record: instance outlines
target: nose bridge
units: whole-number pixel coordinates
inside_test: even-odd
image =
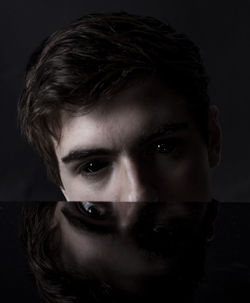
[[[137,203],[121,202],[120,203],[116,203],[117,212],[118,212],[120,218],[119,223],[120,230],[121,232],[125,232],[130,229],[133,224],[137,221],[138,212],[139,208]]]
[[[149,173],[145,168],[142,172],[140,165],[133,159],[128,157],[124,157],[122,165],[123,175],[123,181],[121,185],[122,189],[122,197],[123,201],[132,202],[154,201],[157,200],[156,190],[153,188],[153,184],[149,181],[152,178],[148,178],[145,174]]]
[[[144,198],[144,191],[145,191],[143,182],[140,175],[139,169],[139,165],[136,165],[135,161],[131,159],[127,158],[124,158],[123,163],[124,174],[126,187],[127,187],[127,194],[125,191],[125,196],[127,195],[127,201],[130,202],[135,202],[139,201]]]

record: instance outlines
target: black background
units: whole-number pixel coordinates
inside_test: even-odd
[[[180,31],[184,32],[199,45],[208,71],[211,77],[210,94],[212,102],[218,105],[220,109],[220,115],[223,132],[223,150],[221,166],[214,172],[214,195],[217,199],[225,201],[250,201],[249,176],[249,165],[250,143],[249,136],[250,124],[249,113],[250,105],[249,78],[250,62],[249,58],[250,50],[250,1],[168,0],[135,0],[131,1],[113,0],[93,0],[89,1],[71,0],[21,0],[10,0],[0,2],[0,89],[1,93],[0,106],[0,200],[53,200],[62,199],[60,192],[55,186],[47,181],[45,170],[34,152],[21,138],[17,129],[16,114],[16,104],[23,84],[25,66],[29,56],[35,47],[48,35],[60,27],[69,23],[81,15],[93,12],[104,12],[124,10],[133,13],[155,16],[163,20],[167,20]]]
[[[0,302],[7,303],[21,302],[34,303],[39,302],[39,298],[34,281],[27,264],[26,257],[21,239],[21,229],[22,219],[21,215],[22,207],[26,204],[22,202],[0,202],[0,241],[1,245],[0,256]]]

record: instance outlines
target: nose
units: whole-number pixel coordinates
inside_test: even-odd
[[[154,180],[150,169],[140,164],[139,161],[134,161],[136,160],[126,157],[122,160],[119,178],[117,180],[119,183],[119,201],[124,202],[154,202],[158,201],[158,195],[156,185],[156,180]]]

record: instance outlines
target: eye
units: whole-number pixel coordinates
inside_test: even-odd
[[[178,144],[178,140],[174,139],[169,139],[167,140],[159,141],[152,144],[149,149],[149,154],[155,153],[159,153],[168,154],[174,152]]]
[[[79,205],[81,211],[82,211],[89,216],[95,219],[103,219],[107,217],[112,215],[113,213],[111,204],[107,202],[80,202]]]
[[[157,152],[162,153],[168,153],[172,152],[175,148],[176,145],[172,142],[167,142],[169,143],[164,142],[162,143],[158,143],[156,144],[156,148],[155,148]]]
[[[103,160],[96,159],[98,160],[93,160],[88,162],[83,165],[81,165],[78,169],[79,173],[80,173],[83,175],[89,176],[93,176],[104,170],[104,169],[110,165],[109,161]]]

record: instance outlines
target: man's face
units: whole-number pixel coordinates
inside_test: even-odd
[[[67,200],[84,201],[205,201],[211,200],[210,177],[210,168],[219,162],[215,159],[211,160],[207,146],[188,109],[185,97],[170,90],[159,81],[155,79],[149,79],[128,88],[108,100],[103,99],[91,112],[84,115],[73,116],[68,113],[62,113],[62,133],[59,143],[55,143],[56,154],[58,158],[61,178],[63,185],[63,191]]]
[[[81,277],[82,281],[101,281],[120,292],[129,296],[133,295],[146,296],[151,295],[156,296],[162,294],[167,297],[171,294],[172,287],[178,287],[180,292],[183,286],[192,291],[193,283],[201,278],[203,271],[207,233],[214,218],[207,216],[208,210],[212,203],[136,203],[86,202],[70,203],[58,202],[56,209],[55,216],[60,232],[60,255],[56,257],[62,260],[60,267]]]

